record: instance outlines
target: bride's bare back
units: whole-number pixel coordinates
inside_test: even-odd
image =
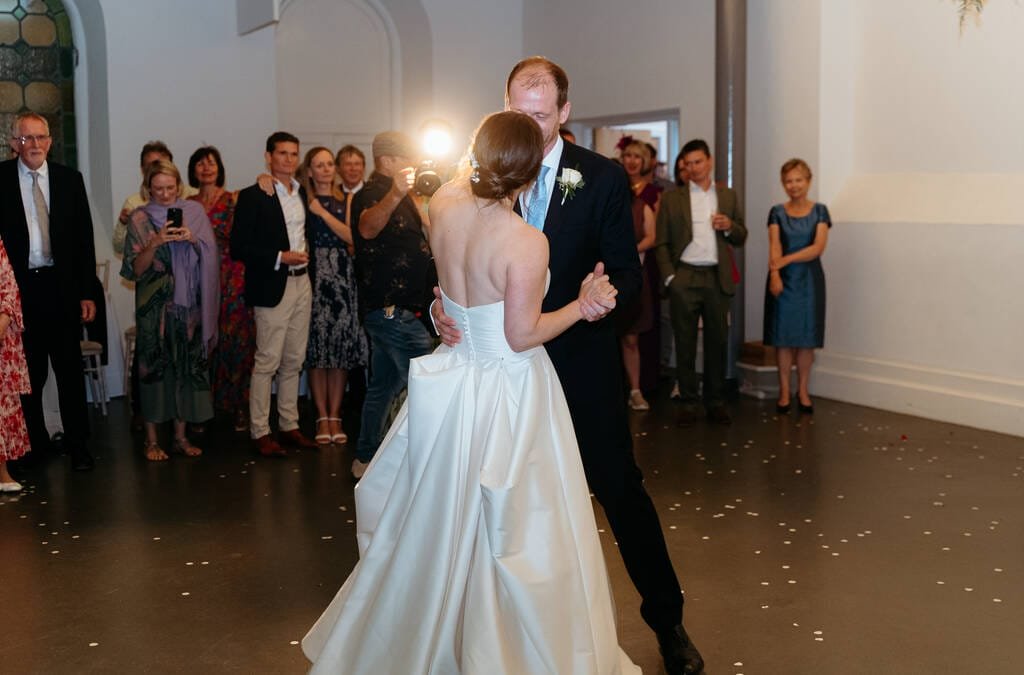
[[[488,304],[505,300],[508,289],[510,267],[526,266],[538,279],[543,290],[548,255],[546,237],[525,223],[513,210],[508,200],[494,201],[477,198],[470,192],[468,180],[458,179],[445,185],[435,195],[430,203],[431,248],[434,255],[441,287],[449,298],[465,307]],[[535,260],[542,248],[543,260]]]
[[[545,289],[548,261],[548,245],[545,235],[528,225],[512,210],[510,200],[493,201],[475,197],[470,190],[468,178],[449,182],[435,194],[430,203],[431,246],[437,268],[440,286],[451,300],[465,308],[505,301],[505,334],[515,349],[534,346],[550,336],[536,333]]]

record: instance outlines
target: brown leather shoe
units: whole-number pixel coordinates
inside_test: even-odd
[[[287,452],[268,434],[254,440],[255,449],[261,455],[265,457],[287,457]]]
[[[688,406],[681,406],[676,417],[676,425],[680,428],[688,428],[693,427],[697,420],[696,410],[692,407]]]
[[[297,449],[316,449],[318,446],[314,441],[306,437],[297,429],[279,432],[278,437],[280,443]]]
[[[707,417],[710,423],[717,425],[726,426],[731,425],[732,420],[727,409],[724,405],[717,405],[710,408],[707,412]]]

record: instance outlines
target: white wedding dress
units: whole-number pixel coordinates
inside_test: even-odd
[[[579,675],[640,673],[618,645],[612,596],[577,444],[561,385],[543,346],[516,354],[505,340],[502,302],[465,309],[444,296],[444,311],[456,320],[464,338],[455,348],[443,347],[411,362],[408,398],[355,492],[360,560],[338,593],[301,643],[314,673],[381,674]]]

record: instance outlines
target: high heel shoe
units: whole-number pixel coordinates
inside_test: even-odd
[[[332,441],[332,436],[329,429],[330,421],[334,418],[326,417],[321,417],[316,419],[317,427],[317,432],[314,439],[317,444],[322,445],[330,444]],[[326,423],[327,430],[325,433],[321,433],[321,429],[320,427],[321,423]]]
[[[788,414],[791,408],[791,403],[783,404],[776,403],[775,409],[777,414],[782,415]]]
[[[331,430],[331,442],[340,445],[347,443],[348,437],[346,433],[341,428],[341,418],[327,418],[329,421],[329,427],[334,425],[331,423],[337,422],[337,431]]]
[[[814,411],[814,407],[813,404],[806,405],[798,402],[798,409],[801,414],[813,415]]]

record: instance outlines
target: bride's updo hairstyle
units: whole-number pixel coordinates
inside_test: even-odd
[[[471,188],[474,195],[485,199],[500,200],[510,197],[518,189],[534,180],[538,175],[543,157],[543,135],[537,123],[527,115],[519,112],[506,111],[493,114],[485,118],[476,132],[470,155],[470,161],[473,172],[471,179]]]

